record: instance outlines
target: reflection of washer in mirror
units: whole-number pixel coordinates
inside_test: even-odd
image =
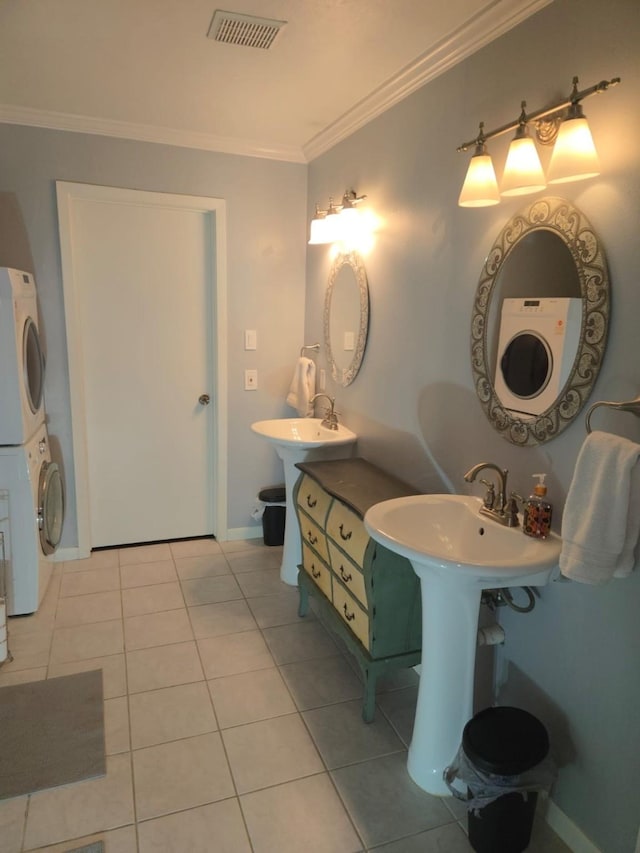
[[[518,446],[535,445],[550,440],[571,424],[589,397],[603,360],[609,324],[610,304],[610,287],[605,254],[597,235],[583,213],[567,200],[551,197],[538,199],[513,215],[502,228],[485,259],[476,291],[471,322],[471,364],[474,386],[480,403],[489,421],[502,437]],[[514,397],[506,402],[496,387],[500,372],[497,352],[502,305],[506,298],[517,299],[578,299],[581,305],[580,330],[573,351],[567,342],[563,350],[569,371],[566,377],[561,366],[558,376],[557,395],[548,401],[538,399],[540,414],[526,416],[520,415],[521,401]],[[506,339],[503,348],[518,331],[535,329],[530,318],[520,317],[521,322]],[[552,339],[543,334],[557,362]]]
[[[506,347],[500,363],[500,369],[507,388],[516,396],[524,400],[530,399],[539,395],[547,385],[551,376],[553,364],[553,358],[550,350],[545,341],[533,332],[525,331],[512,339]]]
[[[335,259],[330,270],[325,298],[324,315],[324,335],[327,359],[334,381],[343,386],[351,384],[359,371],[367,342],[369,306],[368,284],[363,259],[357,251],[339,254]]]
[[[495,389],[504,407],[520,416],[531,417],[541,414],[552,405],[568,378],[577,349],[580,333],[582,309],[581,300],[577,298],[509,298],[503,300],[495,377]]]

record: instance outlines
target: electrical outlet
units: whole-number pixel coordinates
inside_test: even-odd
[[[326,372],[324,368],[320,368],[319,373],[319,391],[325,391],[326,385]]]
[[[256,390],[258,387],[258,374],[257,369],[245,369],[245,384],[244,386],[245,390]]]

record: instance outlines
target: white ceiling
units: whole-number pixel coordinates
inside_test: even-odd
[[[552,0],[54,0],[0,0],[0,121],[88,132],[302,162],[308,161],[411,92],[529,16]],[[216,8],[288,21],[269,50],[221,44],[206,37]]]

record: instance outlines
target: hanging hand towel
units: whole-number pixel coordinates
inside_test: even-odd
[[[562,549],[560,557],[560,568],[563,575],[574,580],[590,584],[604,584],[613,577],[625,577],[632,571],[635,561],[634,553],[640,530],[640,445],[621,437],[602,432],[593,432],[586,439],[580,451],[566,501],[562,522]]]
[[[300,357],[297,362],[290,388],[288,395],[286,399],[287,404],[295,408],[301,417],[312,417],[314,413],[313,407],[310,401],[315,393],[315,378],[316,368],[314,360],[304,357]]]

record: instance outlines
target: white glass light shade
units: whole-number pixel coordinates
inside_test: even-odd
[[[359,212],[354,207],[350,206],[342,209],[338,217],[339,231],[339,239],[348,246],[357,244],[360,235],[361,225]]]
[[[587,120],[583,115],[565,119],[561,124],[552,154],[548,171],[548,182],[552,184],[561,183],[594,177],[600,174],[599,160]]]
[[[349,207],[344,207],[339,214],[339,218],[340,226],[346,229],[352,228],[357,224],[359,217],[358,212],[355,207],[351,206]]]
[[[338,241],[341,239],[340,215],[334,206],[330,208],[324,220],[325,241],[330,243]]]
[[[311,245],[319,245],[328,243],[331,239],[327,239],[326,218],[324,217],[315,217],[311,220],[310,231],[310,238],[308,242]]]
[[[458,201],[459,206],[466,207],[479,207],[499,204],[500,198],[495,172],[491,158],[482,148],[482,153],[477,153],[472,156],[464,183]]]
[[[536,147],[532,138],[524,134],[516,136],[510,144],[500,189],[501,194],[508,197],[528,194],[543,190],[546,186],[544,174]]]

